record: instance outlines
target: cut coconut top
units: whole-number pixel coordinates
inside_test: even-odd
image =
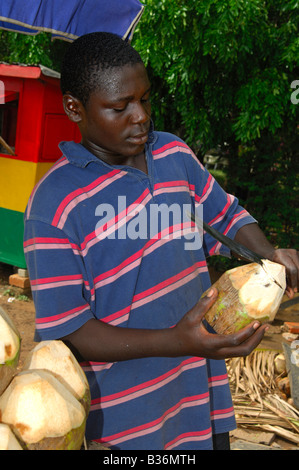
[[[271,261],[266,259],[263,259],[263,267],[268,276],[271,278],[274,283],[277,282],[281,287],[284,292],[286,288],[286,273],[285,266],[282,265]]]
[[[228,274],[235,289],[239,290],[239,299],[246,307],[247,312],[254,318],[260,318],[268,316],[270,321],[272,321],[279,307],[286,288],[286,283],[285,266],[267,260],[263,260],[263,266],[253,263],[243,266],[242,272],[237,268],[232,269]]]
[[[0,411],[2,418],[2,422],[7,423],[12,425],[23,441],[29,444],[35,443],[44,438],[63,436],[73,429],[80,427],[86,417],[84,409],[80,403],[68,389],[50,372],[43,370],[32,370],[22,372],[15,376],[0,398]]]
[[[4,364],[6,362],[11,360],[15,357],[19,350],[20,342],[19,334],[14,325],[9,317],[4,311],[4,310],[0,308],[0,364]]]
[[[60,340],[46,340],[48,341],[43,341],[36,345],[27,357],[24,365],[24,369],[45,369],[50,371],[57,375],[63,382],[75,395],[79,399],[83,397],[87,388],[89,388],[88,382],[82,369],[70,349]]]

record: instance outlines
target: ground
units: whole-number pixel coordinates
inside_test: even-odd
[[[9,276],[16,271],[12,266],[0,263],[0,305],[12,319],[20,332],[22,340],[21,347],[21,352],[19,364],[19,369],[21,369],[25,358],[27,354],[35,345],[34,338],[34,328],[35,310],[30,289],[26,290],[9,285]],[[281,328],[284,321],[299,321],[299,302],[289,305],[285,302],[290,302],[286,296],[283,300],[282,307],[278,313],[275,321],[266,335],[261,345],[267,349],[273,349],[278,351],[282,351],[282,332]],[[289,442],[278,439],[275,442],[284,450],[299,450],[299,447]],[[219,273],[211,272],[211,277],[213,282],[219,277]],[[232,444],[239,442],[232,438]]]

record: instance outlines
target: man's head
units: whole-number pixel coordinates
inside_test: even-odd
[[[91,93],[105,87],[110,79],[112,69],[128,65],[143,63],[141,58],[137,51],[128,43],[115,34],[103,32],[95,32],[80,37],[71,44],[64,58],[61,70],[61,89],[63,94],[68,93],[80,100],[83,105],[86,106]]]
[[[131,46],[120,38],[110,33],[93,33],[82,37],[73,43],[67,53],[63,64],[61,82],[64,109],[70,120],[78,124],[82,138],[82,144],[90,151],[101,159],[109,163],[135,165],[137,155],[142,157],[150,126],[151,113],[150,96],[150,84],[145,67],[139,55]]]

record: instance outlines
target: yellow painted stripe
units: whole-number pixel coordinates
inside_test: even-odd
[[[49,163],[41,162],[36,163],[23,161],[10,158],[0,157],[0,207],[20,212],[24,212],[31,193],[35,185],[50,168],[53,164],[53,162]]]

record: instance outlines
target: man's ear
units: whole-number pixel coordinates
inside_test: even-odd
[[[69,93],[67,93],[63,95],[63,104],[64,110],[66,114],[71,121],[75,123],[80,123],[82,119],[83,106],[81,102],[81,101],[74,97]]]

